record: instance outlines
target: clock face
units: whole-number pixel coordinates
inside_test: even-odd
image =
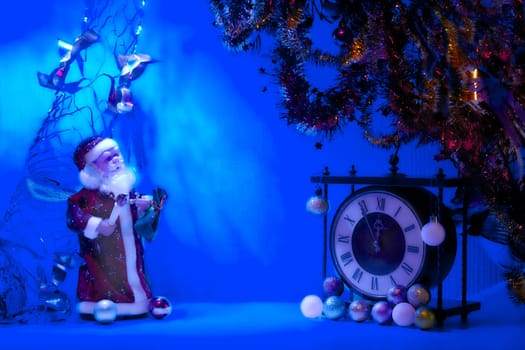
[[[332,259],[338,272],[347,285],[359,294],[376,299],[385,297],[389,289],[394,285],[409,286],[416,281],[424,264],[426,247],[421,237],[421,219],[408,201],[387,190],[375,189],[362,192],[358,192],[346,199],[339,208],[332,223],[331,236]]]

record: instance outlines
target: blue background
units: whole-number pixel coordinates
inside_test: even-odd
[[[271,75],[258,73],[261,67],[270,68],[271,39],[263,37],[263,46],[259,52],[231,52],[223,46],[220,30],[212,25],[214,18],[207,1],[190,2],[152,1],[147,4],[137,52],[148,54],[161,61],[148,67],[144,75],[133,84],[133,94],[143,110],[143,118],[133,123],[124,123],[115,138],[131,151],[130,164],[140,168],[139,190],[147,192],[157,185],[165,188],[169,194],[158,235],[146,248],[147,267],[154,291],[178,301],[235,301],[268,300],[298,301],[307,294],[320,292],[322,278],[322,218],[305,211],[306,200],[314,194],[315,185],[310,182],[310,176],[321,174],[326,165],[333,175],[347,175],[351,165],[356,164],[359,175],[381,176],[389,172],[388,157],[392,152],[370,145],[355,124],[346,126],[330,140],[319,136],[303,134],[280,118],[280,89]],[[8,11],[1,12],[0,53],[0,150],[3,197],[0,203],[1,212],[7,212],[15,202],[18,207],[24,207],[27,198],[18,196],[17,185],[23,184],[26,173],[25,162],[31,145],[54,99],[54,91],[38,86],[36,71],[49,72],[58,64],[56,37],[72,42],[79,34],[84,2],[78,1],[10,2]],[[72,237],[65,225],[65,201],[49,202],[31,199],[31,209],[17,211],[4,235],[37,246],[42,238],[46,243],[45,254],[54,253],[53,236]],[[455,169],[446,162],[437,163],[432,158],[436,151],[434,146],[405,145],[400,152],[401,172],[416,176],[433,176],[439,167],[444,167],[448,176],[455,176]],[[312,82],[322,88],[331,84],[330,72],[322,68],[310,67],[308,73]],[[343,186],[331,191],[329,215],[333,215],[338,204],[349,192],[349,187]],[[106,69],[114,71],[112,57],[98,55],[96,44],[89,51],[86,67],[95,62],[107,61]],[[64,284],[72,294],[76,281],[76,271],[70,271]],[[76,182],[77,175],[73,167],[71,173],[60,175]],[[134,146],[144,146],[139,163]],[[331,46],[331,36],[326,36],[320,41]],[[76,101],[80,105],[87,102],[80,94]],[[322,149],[315,149],[314,144],[319,141],[323,143]],[[32,227],[27,228],[26,221],[32,221]],[[131,140],[121,135],[132,134]]]

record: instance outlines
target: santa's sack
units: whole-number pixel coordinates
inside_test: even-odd
[[[150,243],[155,237],[157,232],[160,215],[161,210],[167,197],[166,191],[160,188],[158,188],[153,191],[153,205],[138,219],[134,225],[136,232]]]

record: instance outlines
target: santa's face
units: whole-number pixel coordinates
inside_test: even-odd
[[[117,146],[104,151],[93,163],[93,165],[98,171],[98,176],[100,177],[99,190],[116,195],[123,194],[128,195],[136,180],[135,174],[129,168],[125,166],[122,156]]]
[[[123,158],[121,153],[117,146],[104,151],[93,163],[96,168],[100,171],[103,176],[109,177],[119,172],[125,168]]]

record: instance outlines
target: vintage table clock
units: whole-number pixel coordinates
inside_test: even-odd
[[[480,303],[467,301],[467,234],[461,234],[461,248],[456,255],[458,243],[456,224],[451,212],[443,203],[443,188],[463,188],[463,203],[459,225],[463,232],[467,232],[470,185],[468,179],[456,178],[446,178],[441,168],[435,176],[419,178],[409,177],[397,173],[397,167],[393,166],[389,175],[378,177],[357,176],[354,166],[349,176],[331,176],[327,167],[321,176],[311,176],[311,182],[323,186],[322,190],[325,201],[328,202],[329,185],[351,185],[351,193],[340,203],[331,219],[326,212],[323,216],[323,278],[327,275],[328,252],[330,253],[333,266],[351,292],[373,301],[385,299],[388,291],[393,285],[402,285],[408,288],[418,282],[437,289],[437,294],[434,298],[436,317],[439,324],[448,316],[459,315],[465,323],[469,313],[480,309]],[[461,301],[448,301],[446,306],[443,297],[443,282],[460,254]],[[446,231],[444,241],[438,245],[429,245],[424,242],[421,233],[422,228],[435,217]],[[358,190],[355,185],[363,185]]]
[[[456,234],[455,225],[447,208],[439,202],[433,193],[423,188],[415,187],[368,186],[356,191],[346,198],[337,209],[331,225],[330,238],[332,261],[338,273],[347,285],[355,292],[369,299],[378,299],[385,298],[391,286],[400,285],[408,287],[415,283],[422,283],[428,286],[434,286],[446,277],[452,266],[456,255]],[[440,222],[445,229],[446,234],[444,242],[438,248],[425,244],[421,235],[422,228],[439,210]]]

